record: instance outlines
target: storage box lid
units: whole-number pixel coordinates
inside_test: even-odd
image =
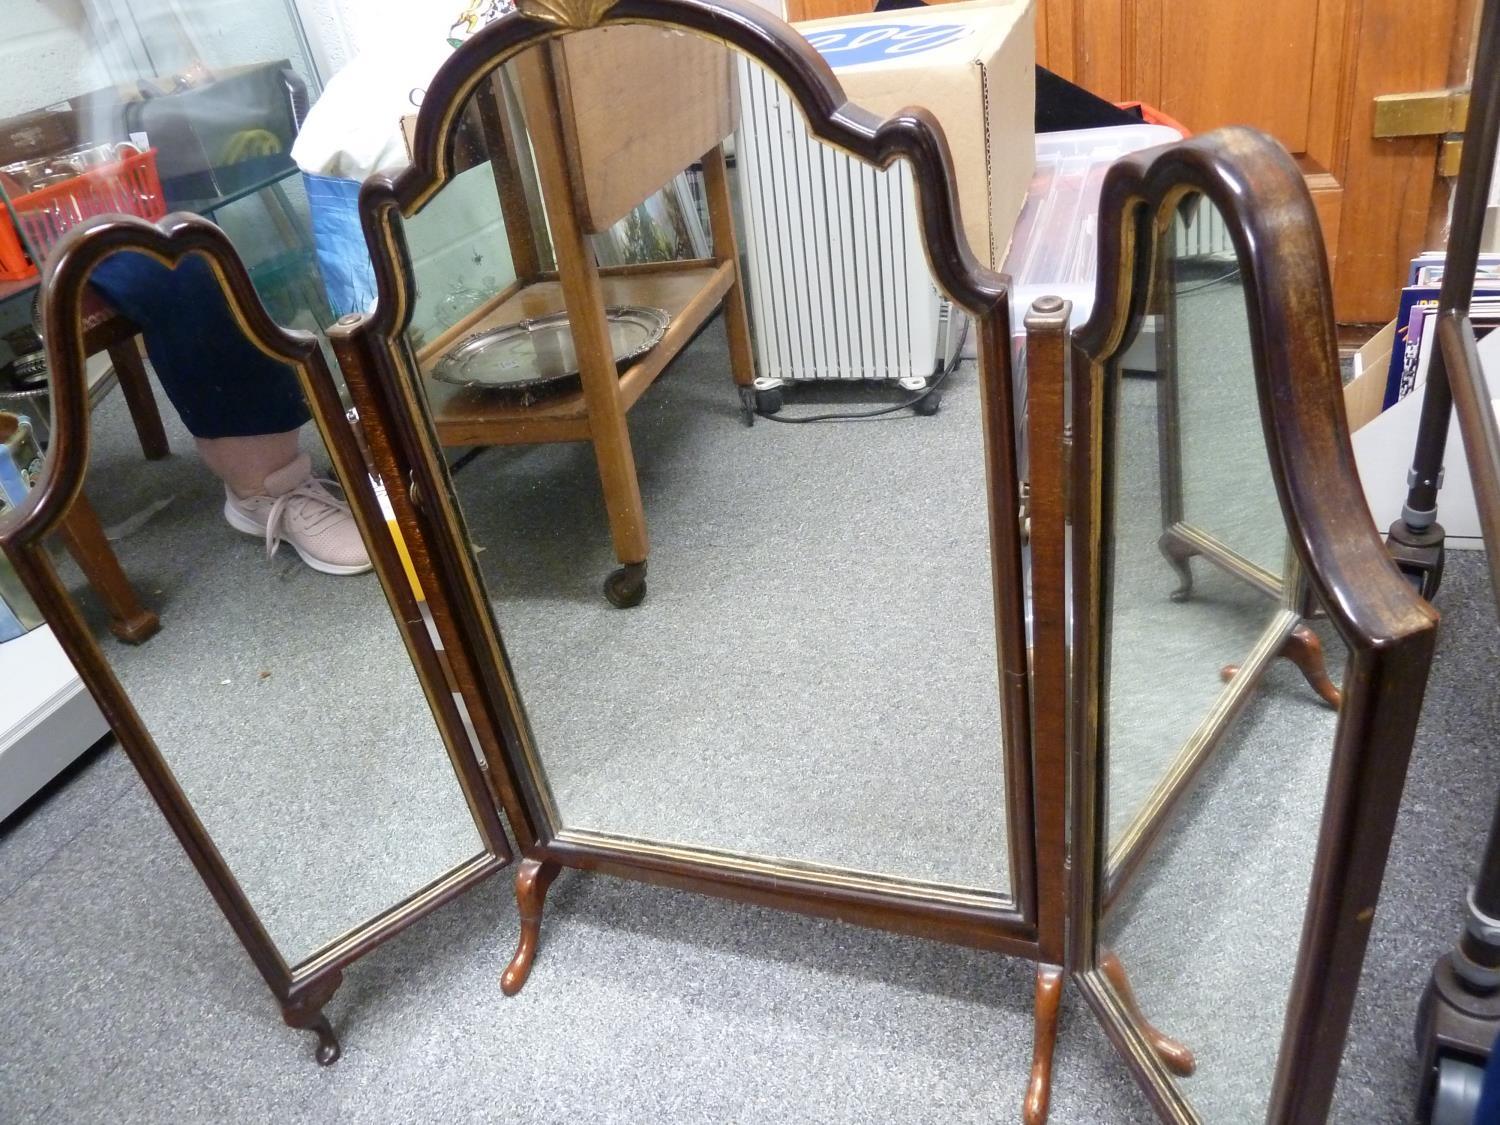
[[[1051,295],[1073,301],[1071,323],[1076,326],[1088,319],[1095,295],[1095,276],[1098,251],[1098,216],[1103,180],[1111,164],[1126,154],[1182,139],[1177,131],[1164,126],[1139,124],[1037,135],[1035,172],[1003,269],[1012,279],[1013,326],[1017,334],[1024,332],[1023,315],[1036,298]]]
[[[1029,10],[1029,0],[1001,2],[994,0],[972,0],[968,2],[888,12],[836,17],[798,23],[797,27],[836,72],[857,68],[944,68],[962,66],[989,59]]]

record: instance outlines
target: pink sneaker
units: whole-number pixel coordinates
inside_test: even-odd
[[[242,498],[227,487],[224,514],[228,523],[241,532],[263,538],[270,558],[283,540],[288,542],[307,565],[321,572],[337,575],[353,575],[369,571],[372,566],[349,505],[329,491],[327,486],[338,487],[337,482],[312,477],[310,459],[305,453],[265,479],[265,494]]]

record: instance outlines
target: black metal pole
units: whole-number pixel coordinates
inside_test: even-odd
[[[1470,1111],[1463,1083],[1450,1082],[1466,1059],[1471,1065],[1487,1057],[1500,1029],[1500,805],[1497,801],[1479,872],[1467,897],[1463,931],[1455,947],[1437,961],[1423,998],[1417,1024],[1417,1044],[1423,1060],[1424,1080],[1419,1116],[1424,1121],[1447,1098],[1449,1110]],[[1474,60],[1469,113],[1439,301],[1439,315],[1466,314],[1472,301],[1479,246],[1500,132],[1500,0],[1485,0]],[[1393,556],[1409,571],[1423,573],[1424,595],[1435,589],[1441,574],[1442,528],[1436,521],[1437,498],[1452,409],[1451,387],[1442,348],[1434,347],[1403,516],[1390,529],[1389,543]]]
[[[1500,122],[1500,4],[1485,3],[1476,46],[1469,111],[1439,300],[1440,310],[1467,310],[1472,300],[1479,247],[1487,205],[1491,171],[1494,166]],[[1452,398],[1445,364],[1440,349],[1433,350],[1403,521],[1413,530],[1421,530],[1435,522],[1437,495],[1452,409]]]
[[[1469,916],[1459,947],[1463,960],[1476,971],[1465,972],[1466,966],[1460,966],[1459,972],[1477,986],[1493,988],[1500,984],[1500,919],[1500,802],[1497,802],[1478,877],[1469,892]]]

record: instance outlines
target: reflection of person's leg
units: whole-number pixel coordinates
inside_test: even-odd
[[[189,256],[174,271],[143,255],[125,253],[110,258],[97,268],[93,281],[112,305],[140,328],[153,368],[209,468],[226,484],[225,519],[238,530],[264,538],[271,553],[284,538],[311,567],[328,573],[349,574],[369,570],[368,556],[348,507],[312,475],[310,457],[299,452],[298,433],[310,417],[293,369],[261,353],[243,336],[206,260]]]

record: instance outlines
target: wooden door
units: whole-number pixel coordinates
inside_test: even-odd
[[[1273,134],[1300,162],[1314,195],[1334,273],[1336,314],[1341,322],[1382,323],[1394,317],[1409,258],[1439,241],[1449,193],[1436,174],[1437,138],[1378,139],[1372,136],[1375,96],[1433,89],[1466,82],[1475,0],[1142,0],[1037,0],[1037,62],[1111,101],[1145,101],[1197,132],[1228,124],[1250,124]],[[787,0],[788,17],[794,21],[871,10],[874,0]]]
[[[1141,100],[1159,108],[1195,132],[1229,124],[1250,124],[1271,133],[1296,157],[1313,193],[1333,268],[1336,314],[1341,322],[1385,322],[1394,316],[1410,257],[1426,247],[1447,209],[1447,186],[1437,176],[1437,138],[1373,138],[1375,96],[1440,88],[1465,79],[1474,13],[1472,0],[1213,0],[1038,0],[1038,62],[1111,100]]]

